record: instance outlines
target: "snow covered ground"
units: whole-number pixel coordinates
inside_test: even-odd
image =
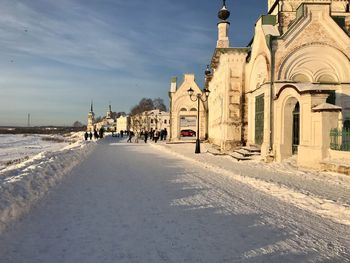
[[[74,137],[70,137],[59,135],[32,135],[22,134],[20,135],[0,134],[0,170],[1,170],[13,164],[20,163],[24,161],[29,159],[35,155],[42,152],[49,152],[56,151],[68,145],[76,140]],[[81,135],[79,132],[79,136]]]
[[[70,171],[73,167],[81,162],[81,160],[91,152],[95,143],[82,141],[82,133],[75,133],[65,137],[58,135],[51,136],[45,135],[0,135],[0,158],[2,165],[0,168],[0,232],[5,228],[7,224],[29,210],[34,203],[42,197]]]
[[[324,184],[313,171],[295,171],[287,164],[264,165],[257,162],[245,163],[233,162],[225,156],[218,157],[207,154],[194,155],[194,145],[130,144],[119,142],[114,138],[109,137],[96,143],[93,151],[78,165],[69,172],[65,179],[34,207],[31,212],[7,228],[0,237],[0,256],[4,262],[28,263],[41,262],[59,263],[82,262],[88,263],[105,262],[224,262],[350,262],[350,231],[345,210],[344,221],[338,216],[325,215],[309,208],[316,205],[309,200],[316,200],[322,205],[329,193],[321,194],[327,185],[342,190],[348,179],[335,174],[335,181],[331,180],[331,174],[319,174],[327,179]],[[333,205],[346,207],[343,201],[347,196],[343,193],[340,199],[333,201]],[[306,198],[306,206],[299,205]],[[292,182],[301,180],[300,185]],[[317,186],[323,187],[317,191]]]
[[[206,152],[211,146],[208,144],[202,144],[202,154],[198,155],[194,154],[194,144],[166,144],[152,144],[153,147],[170,152],[179,158],[189,160],[210,170],[224,174],[236,180],[254,187],[259,190],[276,197],[284,201],[337,222],[350,226],[350,176],[335,173],[319,172],[314,170],[298,169],[293,158],[289,159],[282,163],[271,163],[267,164],[256,160],[250,161],[238,161],[228,156],[214,156]]]

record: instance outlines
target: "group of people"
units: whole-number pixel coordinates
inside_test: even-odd
[[[150,131],[144,130],[140,132],[129,131],[125,131],[121,130],[120,133],[114,134],[114,132],[112,133],[112,137],[119,137],[123,138],[125,134],[128,138],[127,142],[131,143],[133,138],[135,143],[138,143],[140,138],[147,144],[148,138],[156,143],[160,140],[162,141],[167,139],[168,132],[166,128],[165,128],[161,130],[151,128],[151,130]],[[92,134],[91,130],[90,132],[86,131],[84,135],[85,140],[87,141],[88,139],[92,140],[92,138],[96,139],[96,140],[104,137],[104,133],[105,131],[103,127],[101,127],[97,132],[96,128]]]
[[[104,137],[104,133],[105,131],[103,127],[101,127],[97,132],[96,128],[93,133],[91,131],[89,132],[86,131],[84,135],[85,140],[87,141],[89,138],[91,141],[93,136],[96,140],[100,138],[102,139]]]
[[[132,143],[132,138],[136,137],[135,138],[133,142],[138,143],[141,137],[146,144],[148,140],[148,138],[156,143],[157,143],[158,140],[162,140],[160,141],[166,140],[168,133],[166,128],[165,128],[161,130],[155,129],[156,130],[151,129],[151,131],[144,130],[140,132],[140,133],[136,131],[137,132],[130,131],[128,135],[128,140],[126,141]]]

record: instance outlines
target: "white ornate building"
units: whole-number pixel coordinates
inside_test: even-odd
[[[122,116],[124,115],[121,116],[116,120],[117,124],[116,123],[117,127],[117,130],[118,132],[123,131],[129,131],[130,129],[130,116]]]
[[[218,39],[210,65],[213,73],[206,76],[206,85],[211,92],[208,103],[208,121],[207,130],[210,142],[219,146],[224,150],[230,150],[246,144],[260,146],[262,157],[266,160],[280,161],[295,154],[299,165],[309,167],[319,167],[321,161],[334,155],[330,149],[330,129],[339,128],[350,120],[350,16],[348,0],[267,0],[269,13],[261,16],[256,23],[254,37],[247,47],[235,48],[229,46],[229,12],[225,3],[219,12]],[[174,119],[178,119],[178,113],[175,113]]]
[[[109,104],[109,107],[105,117],[103,117],[101,121],[96,122],[95,117],[95,115],[93,111],[93,103],[91,103],[91,108],[89,113],[88,114],[88,120],[87,131],[92,131],[101,129],[102,127],[107,131],[113,131],[113,132],[117,130],[117,123],[113,115],[112,109],[111,108],[111,104]]]
[[[170,119],[169,112],[161,111],[159,109],[155,109],[155,110],[146,111],[136,115],[130,117],[130,123],[131,130],[140,132],[143,131],[160,130],[167,129],[167,131],[169,131],[170,123]]]
[[[195,80],[195,76],[192,74],[185,74],[183,81],[179,87],[177,87],[177,78],[172,78],[171,86],[169,94],[170,98],[170,120],[171,124],[170,129],[170,135],[169,139],[172,141],[176,141],[181,140],[181,130],[191,130],[196,131],[197,121],[197,108],[198,106],[196,102],[191,101],[188,93],[188,89],[192,88],[194,90],[194,94],[201,93],[201,90],[197,84]],[[200,102],[200,130],[199,134],[201,139],[205,139],[207,134],[206,132],[207,128],[206,126],[207,124],[207,108],[206,103]]]

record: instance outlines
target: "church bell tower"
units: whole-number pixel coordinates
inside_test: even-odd
[[[88,120],[87,131],[89,131],[93,132],[94,130],[94,120],[95,122],[94,117],[95,115],[93,111],[93,102],[91,101],[90,113],[89,111],[88,116]]]
[[[108,119],[112,118],[112,111],[111,106],[111,102],[109,102],[109,106],[106,116],[107,120]]]
[[[231,22],[227,21],[228,17],[229,19],[230,13],[226,6],[226,0],[223,0],[223,6],[219,12],[218,13],[218,17],[220,20],[218,23],[218,35],[217,48],[229,48],[229,39],[228,35],[230,23]]]

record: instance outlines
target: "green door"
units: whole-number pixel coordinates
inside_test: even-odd
[[[255,142],[257,145],[261,145],[263,141],[264,123],[264,94],[261,95],[256,97],[255,100]]]

